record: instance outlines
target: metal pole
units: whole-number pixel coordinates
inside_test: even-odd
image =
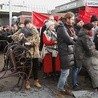
[[[11,2],[12,4],[11,0],[9,0],[9,25],[11,28],[12,20],[12,5]]]

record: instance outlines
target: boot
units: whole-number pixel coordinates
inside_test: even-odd
[[[58,91],[60,92],[60,94],[64,95],[68,95],[73,96],[73,94],[71,90],[67,89],[65,90]]]
[[[72,90],[68,89],[66,89],[65,94],[68,95],[73,96]]]
[[[67,84],[65,88],[65,91],[66,95],[70,95],[73,96],[72,89],[68,84]]]
[[[34,82],[34,86],[38,87],[36,88],[41,88],[41,85],[38,80],[35,80]]]
[[[72,90],[72,87],[68,84],[66,84],[65,89],[66,90],[67,89]]]
[[[26,81],[25,89],[26,87],[26,89],[30,89],[31,88],[30,83],[29,81]]]

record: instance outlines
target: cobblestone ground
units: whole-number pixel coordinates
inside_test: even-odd
[[[42,88],[40,89],[35,88],[33,85],[33,80],[31,79],[30,81],[32,86],[31,90],[26,90],[24,89],[20,91],[14,91],[13,88],[17,82],[18,81],[18,77],[17,76],[11,77],[6,78],[1,80],[0,78],[0,98],[75,98],[71,96],[63,95],[59,94],[56,87],[57,87],[57,84],[58,78],[53,79],[53,78],[44,79],[41,70],[39,74],[40,81],[42,85]],[[83,90],[88,90],[92,91],[91,82],[87,80],[85,82],[85,80],[84,76],[80,76],[79,78],[79,82]],[[3,67],[4,63],[3,57],[3,54],[0,54],[0,71]],[[96,97],[89,96],[91,97],[86,96],[88,97],[75,97],[78,98],[97,98],[96,95],[97,94],[92,94],[92,93],[90,94],[95,96]],[[75,92],[76,95],[79,95],[79,92]]]
[[[74,97],[62,95],[58,94],[56,87],[57,85],[57,81],[59,80],[55,79],[56,80],[50,79],[43,79],[43,77],[40,73],[39,77],[40,75],[41,85],[42,83],[42,88],[40,89],[35,88],[33,85],[33,80],[31,80],[32,88],[31,90],[24,90],[16,92],[17,91],[13,91],[13,87],[14,87],[18,80],[18,78],[14,76],[15,77],[10,77],[0,80],[0,98],[72,98]],[[0,57],[0,71],[3,67],[4,62],[3,58],[3,55],[1,52]]]

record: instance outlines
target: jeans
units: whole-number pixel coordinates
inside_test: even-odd
[[[70,69],[61,69],[61,73],[57,87],[58,89],[63,91],[64,90],[64,86],[65,86],[67,82],[67,77],[68,79]]]
[[[72,86],[73,86],[77,85],[77,81],[78,75],[81,69],[81,67],[74,67],[72,70]]]

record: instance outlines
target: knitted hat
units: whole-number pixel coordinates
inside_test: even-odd
[[[47,29],[52,25],[54,25],[54,22],[50,21],[47,21],[49,22],[45,22],[47,23],[45,24]]]
[[[75,22],[76,24],[80,22],[81,21],[83,21],[81,19],[77,18],[76,17]]]
[[[27,18],[24,22],[25,27],[26,25],[27,24],[31,23],[32,22],[28,19]]]
[[[87,23],[83,25],[83,28],[87,30],[91,30],[93,27],[94,26],[90,23]]]
[[[97,19],[96,15],[93,15],[91,18],[90,22],[98,21],[98,17]]]

